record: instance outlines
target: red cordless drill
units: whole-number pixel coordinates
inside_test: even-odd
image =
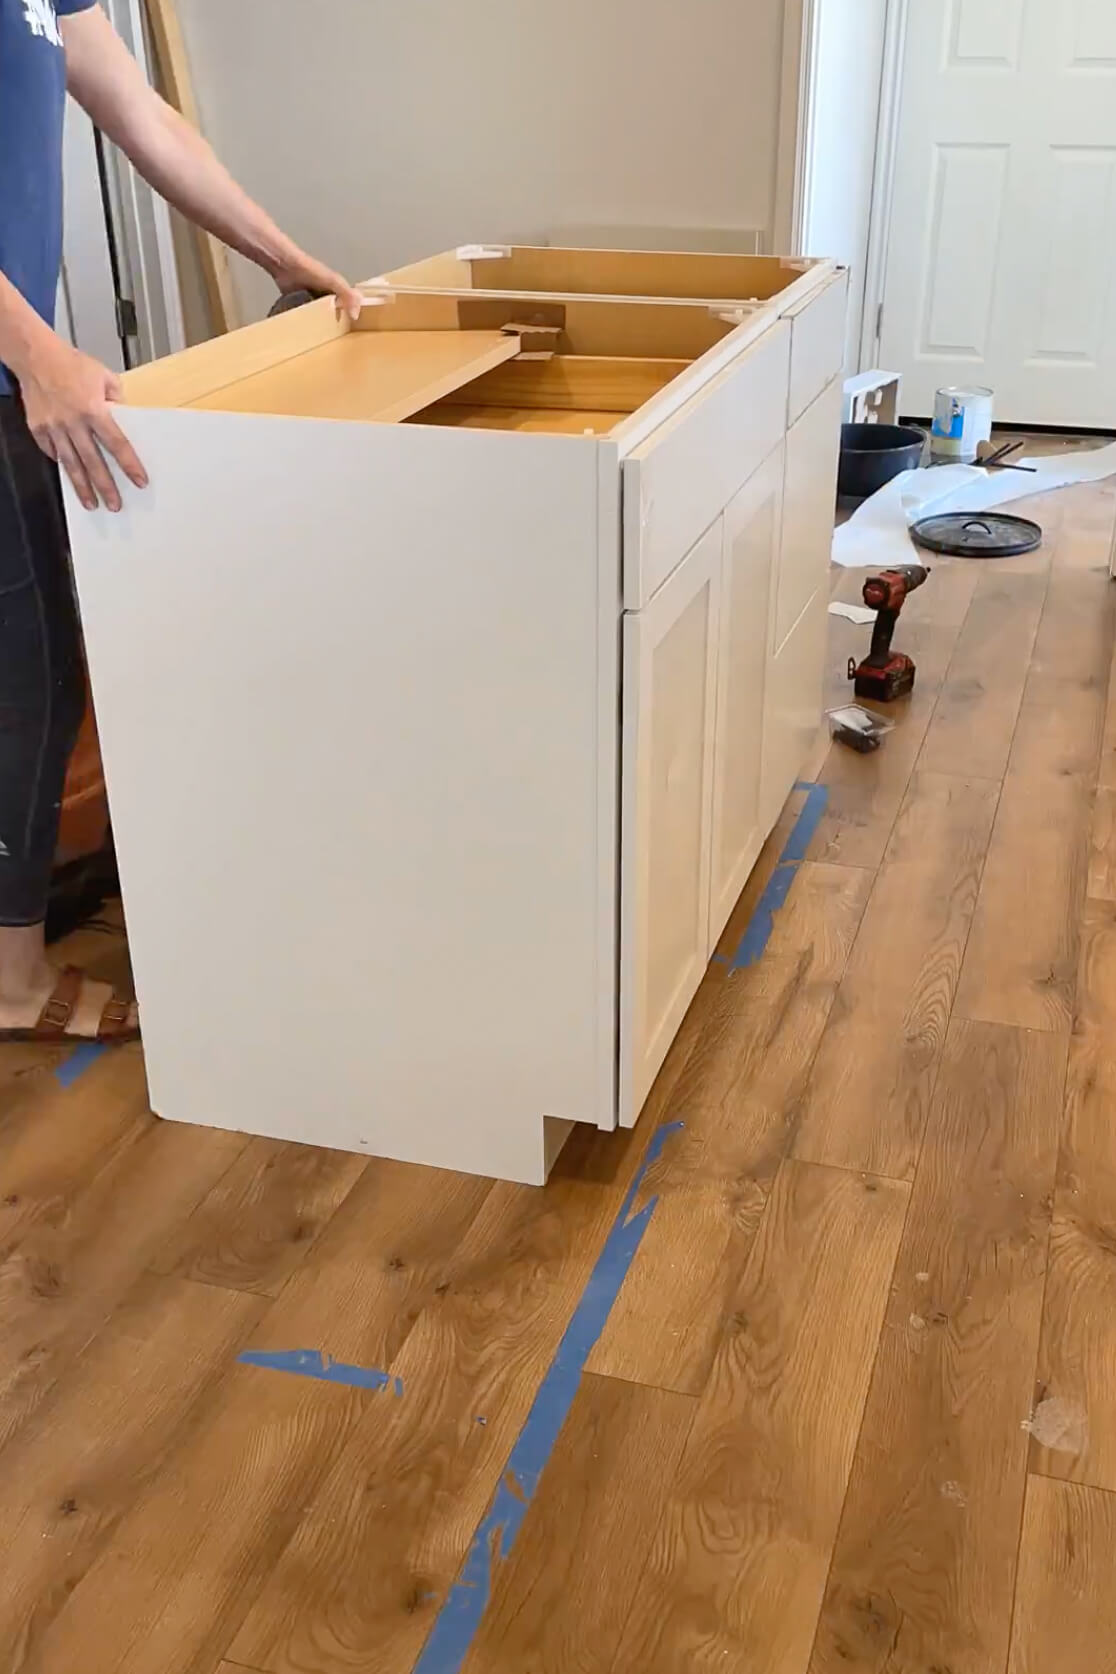
[[[906,565],[887,570],[866,580],[862,595],[866,606],[877,611],[869,655],[858,665],[850,658],[849,678],[855,681],[856,697],[888,703],[910,693],[915,680],[915,664],[909,656],[892,652],[892,639],[905,599],[925,582],[931,571],[922,565]]]

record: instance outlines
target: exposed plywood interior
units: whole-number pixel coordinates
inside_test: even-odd
[[[443,427],[508,431],[589,437],[610,435],[618,417],[614,412],[556,408],[519,407],[471,404],[458,399],[438,403],[415,415],[409,422]]]
[[[463,259],[460,252],[450,253],[396,270],[377,282],[401,287],[536,292],[713,301],[767,301],[795,284],[814,264],[773,257],[678,252],[574,249],[519,246],[488,255]]]
[[[240,329],[126,373],[121,381],[124,402],[130,406],[182,407],[212,392],[347,335],[351,321],[339,314],[332,298],[326,298]]]
[[[695,360],[723,342],[740,322],[703,306],[673,302],[631,302],[591,298],[558,298],[394,292],[368,301],[354,327],[357,331],[444,330],[499,330],[514,324],[554,325],[561,333],[559,347],[563,353],[591,356],[607,355],[634,358],[677,358]],[[767,310],[757,310],[758,330],[771,323]]]
[[[188,405],[209,410],[333,419],[398,422],[519,353],[519,339],[500,332],[457,333],[433,331],[365,334],[351,333],[199,398]]]
[[[690,362],[679,359],[557,355],[546,361],[517,359],[475,380],[455,397],[473,405],[565,408],[631,414],[685,371]]]

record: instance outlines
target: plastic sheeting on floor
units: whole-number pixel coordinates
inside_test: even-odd
[[[1012,462],[1035,467],[1035,474],[1019,471],[991,471],[964,465],[922,468],[905,472],[861,504],[851,518],[836,530],[832,553],[834,563],[846,567],[882,568],[918,560],[918,551],[908,534],[909,527],[922,518],[954,511],[978,513],[1075,484],[1095,482],[1116,474],[1116,443],[1101,448],[1025,458]]]

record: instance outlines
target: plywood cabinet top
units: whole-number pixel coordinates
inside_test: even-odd
[[[380,279],[363,286],[365,305],[357,322],[338,317],[332,298],[306,305],[129,373],[122,382],[127,404],[380,424],[400,422],[613,438],[626,453],[786,315],[794,314],[834,276],[833,264],[768,258],[520,249],[496,253],[455,253],[400,272],[427,283],[399,289]],[[662,295],[627,296],[625,285],[658,285]],[[525,288],[517,291],[480,288],[498,276]],[[704,301],[704,290],[739,294]]]

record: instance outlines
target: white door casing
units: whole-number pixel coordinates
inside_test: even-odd
[[[995,390],[997,418],[1008,423],[1106,428],[1116,424],[1116,7],[1111,0],[908,0],[898,130],[884,287],[880,363],[904,374],[904,409],[928,416],[936,389],[944,384],[985,385]]]

